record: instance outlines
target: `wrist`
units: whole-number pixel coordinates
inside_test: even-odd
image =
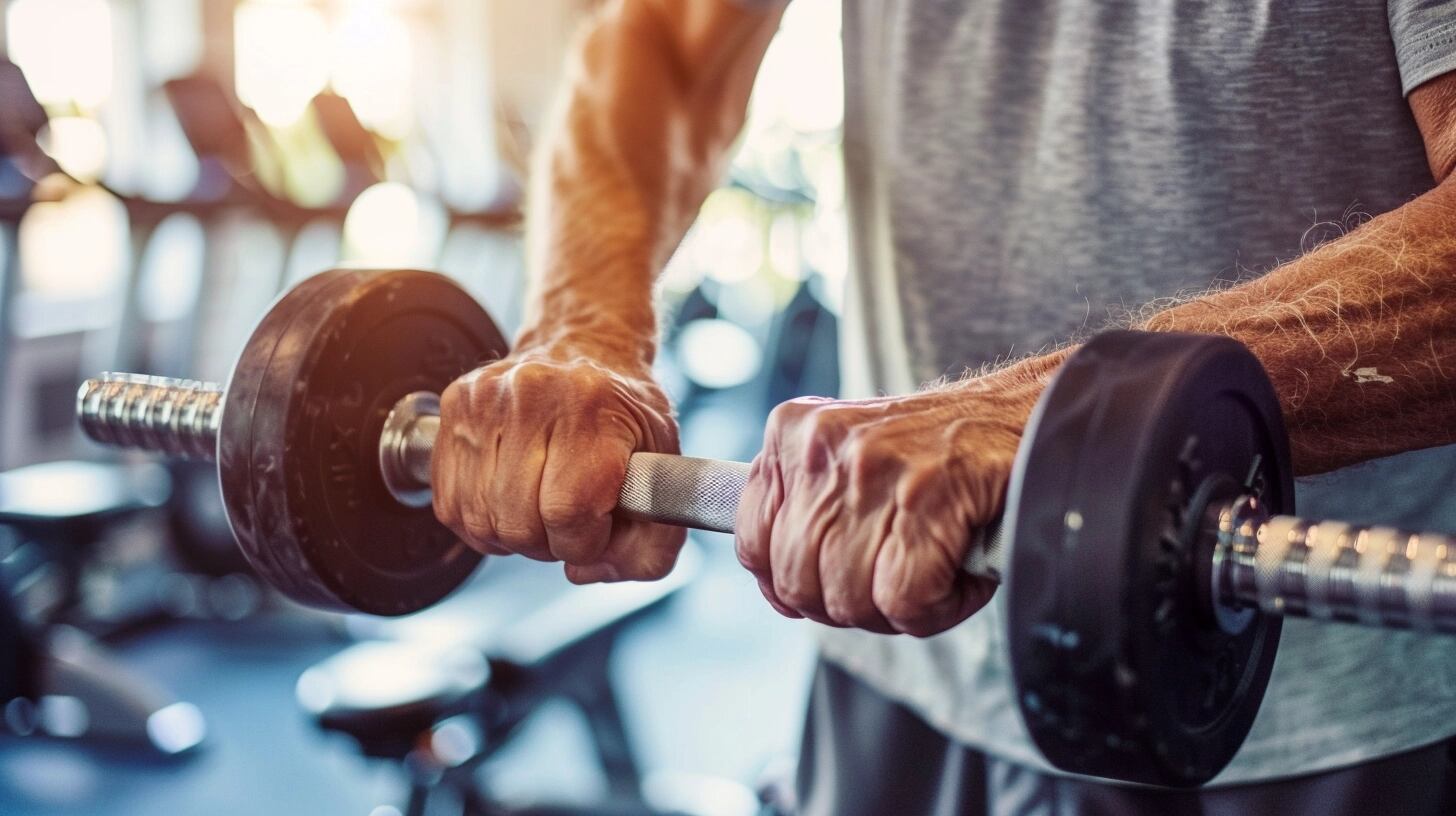
[[[519,331],[512,353],[518,356],[541,354],[558,359],[586,359],[623,374],[649,377],[656,351],[655,333],[636,332],[625,324],[599,315],[588,321],[552,322],[537,321]]]
[[[993,400],[1004,414],[1004,418],[1019,426],[1024,426],[1041,395],[1063,362],[1075,351],[1075,347],[1068,347],[1025,359],[981,376],[963,380],[950,387],[960,399],[976,395]]]

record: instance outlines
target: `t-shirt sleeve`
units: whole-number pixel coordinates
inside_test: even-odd
[[[1388,0],[1388,17],[1404,94],[1432,78],[1456,69],[1456,0]]]

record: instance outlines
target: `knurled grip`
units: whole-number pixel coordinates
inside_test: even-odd
[[[625,478],[618,500],[618,509],[633,518],[660,523],[726,533],[734,533],[737,509],[751,468],[748,463],[653,453],[636,453],[629,458]],[[974,537],[963,568],[967,573],[999,582],[1004,570],[1004,549],[1000,524]]]
[[[1220,579],[1221,599],[1226,603],[1253,605],[1275,614],[1356,622],[1376,626],[1456,633],[1456,539],[1440,533],[1414,533],[1381,526],[1358,526],[1336,521],[1312,521],[1289,516],[1274,516],[1255,528],[1256,541],[1232,542],[1219,566],[1229,574]]]
[[[734,533],[736,511],[749,475],[750,465],[746,463],[653,453],[636,453],[629,458],[624,481],[620,491],[617,508],[631,518],[724,533]]]
[[[77,414],[83,431],[95,441],[116,447],[140,449],[163,454],[172,458],[214,460],[223,400],[223,389],[220,385],[198,381],[130,374],[108,373],[84,382],[77,395]]]

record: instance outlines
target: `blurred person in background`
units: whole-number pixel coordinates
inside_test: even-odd
[[[854,257],[843,349],[847,400],[794,400],[773,412],[738,515],[738,554],[776,610],[825,625],[792,811],[803,814],[1148,812],[1451,813],[1456,776],[1447,742],[1456,728],[1456,647],[1444,640],[1291,621],[1261,716],[1239,755],[1211,787],[1194,792],[1125,787],[1056,774],[1037,754],[1016,714],[992,586],[957,571],[974,532],[998,516],[1014,453],[1031,408],[1076,337],[1131,306],[1121,324],[1149,330],[1228,333],[1250,346],[1280,391],[1301,476],[1456,440],[1456,180],[1456,2],[1317,0],[1296,4],[859,2],[844,4],[845,151]],[[540,156],[530,206],[531,312],[512,355],[464,377],[446,392],[434,471],[436,512],[478,550],[561,562],[574,582],[654,579],[672,568],[684,531],[611,516],[630,453],[679,451],[673,409],[652,375],[657,333],[653,281],[722,174],[782,4],[723,0],[619,0],[604,7],[577,43],[568,89]],[[1456,467],[1449,450],[1428,450],[1301,484],[1302,510],[1375,508],[1404,525],[1439,527]]]

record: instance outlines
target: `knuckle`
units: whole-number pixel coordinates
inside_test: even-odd
[[[823,609],[822,601],[813,591],[796,582],[783,583],[775,581],[775,592],[781,601],[791,608],[801,612]]]
[[[760,574],[768,570],[767,548],[760,543],[760,539],[755,535],[746,535],[741,532],[735,537],[735,550],[739,563],[746,569],[755,574]]]
[[[947,479],[948,469],[937,466],[924,465],[906,469],[899,477],[897,489],[897,501],[903,510],[917,513],[929,508],[954,506],[955,502],[948,502]]]
[[[477,544],[499,544],[496,538],[494,526],[486,514],[466,509],[460,514],[457,529],[469,542]]]
[[[919,626],[926,615],[926,606],[918,599],[910,596],[903,592],[885,590],[877,587],[873,592],[874,605],[886,619],[892,622],[900,629],[908,633]]]
[[[944,631],[944,628],[936,625],[928,621],[915,621],[899,624],[899,631],[903,634],[916,638],[922,639],[931,637]]]
[[[829,405],[818,405],[806,411],[800,421],[803,433],[812,440],[824,442],[837,439],[843,435],[847,427],[845,412]]]
[[[500,519],[494,526],[494,537],[499,544],[514,550],[534,548],[540,544],[539,534],[526,519]]]
[[[523,391],[534,391],[548,384],[553,375],[552,366],[539,361],[530,360],[517,363],[511,370],[509,375],[511,388],[517,392]]]
[[[452,530],[458,530],[461,526],[462,519],[456,509],[456,503],[437,492],[433,497],[432,510],[437,520],[446,527]]]
[[[871,613],[866,613],[862,606],[841,598],[832,597],[825,600],[825,610],[828,617],[838,623],[850,626],[861,627],[873,621],[875,616]]]
[[[468,393],[471,386],[468,380],[462,378],[454,381],[448,385],[442,393],[440,399],[440,412],[442,418],[449,418],[465,411],[468,404]]]
[[[574,500],[558,496],[543,497],[540,508],[540,517],[546,528],[556,530],[572,530],[587,526],[599,516],[587,502]]]
[[[862,481],[880,476],[894,465],[897,455],[893,447],[877,434],[866,432],[859,432],[851,435],[845,445],[845,461],[850,475]]]
[[[635,580],[653,581],[663,579],[672,571],[675,561],[674,553],[659,554],[643,559],[630,571],[631,577]]]
[[[796,398],[778,404],[770,412],[767,423],[767,430],[774,435],[780,435],[799,424],[808,413],[814,409],[817,403],[812,402],[807,398]]]

